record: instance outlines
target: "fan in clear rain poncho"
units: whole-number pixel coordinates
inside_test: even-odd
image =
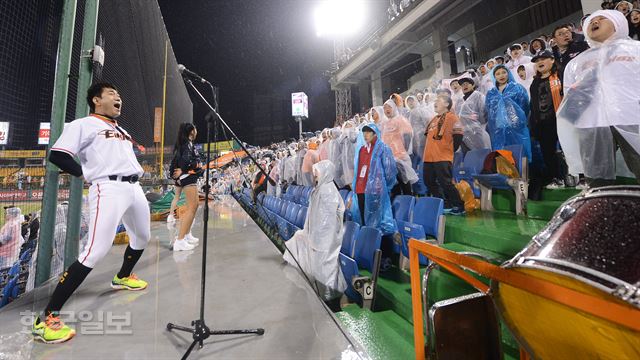
[[[383,107],[385,114],[389,119],[384,126],[382,130],[382,140],[391,150],[397,165],[401,192],[406,195],[412,195],[411,185],[418,181],[418,177],[412,165],[410,157],[413,151],[413,130],[408,120],[403,116],[399,112],[394,101],[390,99],[385,102]]]
[[[426,130],[427,123],[435,116],[435,112],[425,106],[421,105],[415,96],[408,96],[406,99],[406,106],[409,110],[409,122],[413,130],[412,150],[412,154],[421,157],[424,149],[425,142],[425,138],[424,134]]]
[[[495,87],[495,82],[493,78],[492,71],[496,64],[495,58],[494,60],[493,58],[486,61],[484,73],[482,75],[482,68],[481,71],[482,76],[477,88],[482,94],[486,96],[486,95],[491,89]]]
[[[318,151],[319,159],[320,161],[329,159],[329,129],[326,128],[322,131],[320,139],[321,143],[319,145]]]
[[[381,141],[380,131],[374,123],[364,126],[357,139],[354,163],[355,174],[352,184],[353,194],[351,210],[352,218],[362,225],[370,226],[380,230],[385,235],[397,232],[397,227],[393,217],[390,196],[390,191],[395,185],[397,181],[397,169],[391,149]]]
[[[535,64],[531,62],[530,66],[524,65],[519,65],[517,69],[515,77],[517,82],[523,86],[527,91],[529,98],[531,95],[530,91],[530,87],[533,81],[534,77],[536,73]]]
[[[284,165],[284,170],[281,176],[283,176],[283,180],[287,182],[289,185],[294,183],[296,179],[296,153],[294,149],[290,148],[286,151],[288,152],[287,156],[283,159]]]
[[[413,148],[411,157],[413,169],[416,171],[419,179],[413,186],[414,192],[418,195],[425,195],[427,190],[424,184],[423,173],[420,169],[423,161],[422,157],[424,150],[426,138],[424,134],[426,130],[426,124],[436,115],[429,107],[422,105],[416,97],[412,96],[408,96],[405,100],[406,106],[409,110],[409,121],[413,129],[413,137],[412,144]]]
[[[304,157],[307,151],[307,144],[303,141],[299,141],[297,145],[296,164],[295,170],[296,174],[296,184],[301,185],[303,184],[302,170],[301,172]]]
[[[14,207],[10,207],[5,210],[5,223],[0,230],[0,269],[12,266],[15,261],[18,260],[20,249],[24,241],[21,232],[21,225],[24,220],[24,217],[21,212],[20,208]]]
[[[267,180],[267,194],[274,196],[278,195],[277,190],[279,186],[280,180],[280,159],[275,158],[271,165],[271,169],[269,173],[269,177],[274,180],[275,183],[273,184]]]
[[[504,65],[512,72],[513,77],[517,79],[518,75],[518,68],[522,65],[529,67],[533,70],[533,66],[531,62],[531,57],[525,54],[521,44],[516,44],[511,45],[507,50],[507,51],[511,59]]]
[[[377,126],[380,131],[381,135],[384,131],[383,128],[389,120],[386,116],[384,112],[383,106],[375,106],[371,108],[370,113],[370,121],[371,121]]]
[[[500,150],[509,145],[521,144],[524,150],[524,154],[530,162],[531,160],[531,144],[528,126],[529,100],[526,89],[515,81],[512,73],[503,65],[498,65],[493,68],[493,76],[496,86],[487,93],[485,104],[485,108],[487,112],[487,130],[490,137],[493,151]]]
[[[491,141],[489,135],[486,130],[485,96],[475,89],[475,82],[469,78],[464,78],[459,81],[462,86],[464,96],[463,101],[457,113],[460,122],[464,129],[463,141],[463,145],[462,149],[464,153],[471,150],[491,148]]]
[[[640,82],[640,42],[629,39],[627,19],[619,12],[614,10],[601,10],[593,13],[585,22],[585,37],[591,48],[570,61],[564,71],[564,98],[558,110],[557,120],[558,134],[571,174],[584,173],[590,186],[598,186],[610,184],[623,169],[616,167],[615,149],[619,147],[626,163],[637,179],[640,179]]]
[[[289,251],[285,251],[284,260],[295,267],[296,259],[300,267],[318,287],[319,293],[326,301],[339,297],[346,288],[346,283],[340,269],[339,256],[342,241],[343,229],[344,202],[334,184],[332,175],[335,171],[335,166],[329,161],[325,160],[313,165],[314,178],[317,183],[311,194],[306,219],[303,230],[298,230],[286,244]]]
[[[340,151],[342,170],[342,176],[340,180],[336,179],[336,182],[340,188],[350,187],[354,177],[354,168],[355,148],[357,139],[358,131],[357,125],[353,121],[349,120],[343,126],[339,141],[340,141]]]
[[[329,160],[334,164],[335,172],[333,175],[334,180],[340,189],[344,187],[342,183],[342,173],[343,169],[342,165],[341,146],[340,138],[342,130],[339,127],[330,129],[329,134],[330,138],[329,147]]]

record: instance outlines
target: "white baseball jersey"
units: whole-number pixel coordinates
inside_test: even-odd
[[[89,182],[115,175],[125,176],[136,175],[141,176],[144,172],[133,151],[133,145],[130,135],[113,120],[99,115],[93,114],[87,117],[75,120],[68,124],[51,149],[52,150],[65,152],[73,156],[78,156],[82,169],[84,178]]]
[[[121,220],[129,236],[129,246],[135,250],[144,249],[149,241],[150,235],[150,218],[149,205],[140,184],[109,180],[109,175],[129,176],[134,175],[142,175],[143,171],[133,151],[133,143],[130,135],[114,121],[106,117],[93,114],[84,118],[75,120],[68,124],[51,150],[62,151],[79,158],[84,178],[92,184],[89,190],[89,239],[78,259],[82,265],[92,268],[108,253]]]

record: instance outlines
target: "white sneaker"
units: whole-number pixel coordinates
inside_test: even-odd
[[[185,239],[176,239],[176,240],[173,245],[173,251],[187,251],[192,250],[196,247],[195,246],[191,244]]]
[[[189,234],[186,234],[184,239],[190,244],[195,246],[196,245],[199,243],[199,239],[194,237],[191,233],[187,233]]]
[[[553,182],[546,186],[546,189],[554,190],[564,188],[564,183],[554,180]]]

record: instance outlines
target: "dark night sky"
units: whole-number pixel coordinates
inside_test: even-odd
[[[251,140],[250,124],[261,120],[253,118],[252,97],[257,94],[274,94],[289,100],[291,92],[302,91],[309,95],[310,111],[309,129],[315,130],[332,124],[335,118],[334,96],[328,83],[328,78],[321,74],[328,69],[333,56],[332,42],[328,39],[321,39],[316,36],[313,20],[313,11],[317,1],[270,0],[195,1],[158,0],[177,60],[188,68],[198,73],[220,87],[220,100],[221,114],[243,140]],[[202,128],[201,118],[205,113],[203,106],[192,96],[195,123]],[[294,121],[288,116],[285,121]]]

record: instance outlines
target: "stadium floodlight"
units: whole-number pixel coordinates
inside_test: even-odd
[[[342,37],[354,34],[362,27],[365,17],[365,8],[363,0],[326,0],[319,5],[315,10],[314,17],[317,35],[320,37]]]

